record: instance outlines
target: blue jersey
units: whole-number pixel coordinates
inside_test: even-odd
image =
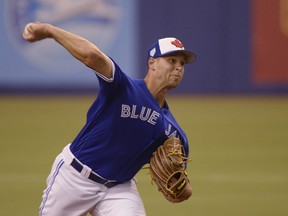
[[[113,62],[113,69],[114,75],[113,79],[109,80],[96,72],[99,82],[99,92],[97,98],[91,106],[87,114],[87,121],[83,128],[75,139],[71,144],[70,148],[75,157],[90,168],[95,172],[105,178],[111,180],[116,180],[120,182],[130,180],[145,164],[149,163],[152,153],[169,137],[179,137],[188,156],[188,144],[187,137],[174,118],[170,111],[167,103],[161,108],[148,89],[143,79],[132,79],[123,72],[115,62]]]

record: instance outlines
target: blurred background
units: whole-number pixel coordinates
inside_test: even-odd
[[[22,39],[22,30],[27,23],[33,21],[48,22],[82,36],[92,41],[119,63],[123,70],[135,77],[143,77],[146,72],[146,58],[148,48],[159,38],[171,36],[179,38],[187,49],[193,50],[197,55],[197,61],[192,65],[188,65],[186,69],[186,77],[181,86],[176,92],[189,93],[288,93],[288,87],[288,5],[287,0],[184,0],[177,2],[170,0],[146,1],[120,0],[87,0],[83,1],[67,0],[56,1],[50,0],[10,0],[1,2],[0,42],[1,52],[0,92],[4,92],[40,90],[86,90],[96,89],[94,75],[81,64],[76,61],[61,47],[53,41],[48,40],[38,43],[30,44]]]
[[[176,37],[182,41],[186,49],[194,51],[197,55],[197,61],[185,67],[185,76],[180,87],[174,90],[168,99],[172,111],[186,132],[190,143],[192,161],[188,170],[194,190],[193,198],[182,204],[174,205],[168,204],[151,183],[146,170],[141,170],[138,175],[139,189],[149,216],[158,215],[256,215],[288,215],[287,201],[288,187],[288,39],[288,0],[183,0],[179,1],[167,0],[57,0],[2,0],[0,4],[0,129],[0,213],[4,215],[37,215],[38,208],[45,185],[45,181],[55,157],[64,145],[72,141],[85,122],[86,112],[97,95],[98,84],[94,74],[90,70],[74,59],[65,50],[52,40],[47,40],[31,44],[22,39],[22,32],[25,25],[32,21],[47,22],[87,38],[115,60],[123,70],[132,77],[141,78],[145,76],[147,49],[159,38],[171,36]]]

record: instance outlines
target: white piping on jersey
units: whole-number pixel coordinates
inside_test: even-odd
[[[93,70],[97,76],[98,76],[102,79],[107,82],[111,82],[109,83],[113,82],[115,73],[115,67],[114,62],[110,59],[112,66],[112,77],[110,78],[108,78],[102,74],[97,71]]]

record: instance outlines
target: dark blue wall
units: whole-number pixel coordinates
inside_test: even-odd
[[[139,30],[140,52],[139,64],[142,68],[146,68],[145,56],[147,48],[157,39],[162,37],[173,36],[177,37],[183,42],[186,49],[192,49],[197,55],[197,61],[193,64],[186,67],[186,73],[182,85],[175,91],[179,92],[195,93],[223,93],[288,92],[287,86],[272,86],[259,88],[253,85],[251,74],[251,36],[250,27],[251,19],[250,12],[251,5],[249,0],[183,0],[179,1],[165,0],[146,0],[140,1],[139,10]]]

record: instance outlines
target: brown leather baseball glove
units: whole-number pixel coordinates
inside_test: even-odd
[[[170,138],[165,141],[165,143],[159,147],[153,154],[150,160],[150,171],[153,182],[155,182],[158,187],[158,190],[163,193],[164,197],[169,201],[173,203],[181,202],[188,199],[192,194],[192,188],[189,180],[187,176],[186,165],[188,161],[183,146],[178,138]]]

